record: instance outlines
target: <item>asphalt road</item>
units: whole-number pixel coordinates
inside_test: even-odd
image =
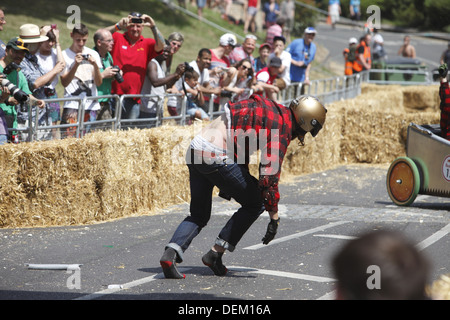
[[[343,65],[344,61],[342,53],[344,48],[348,47],[348,40],[352,37],[359,39],[362,35],[362,28],[358,27],[343,25],[338,25],[334,31],[329,25],[320,22],[316,27],[318,32],[314,41],[319,44],[325,47],[329,52],[327,59],[324,63],[326,64],[331,61],[339,65]],[[437,39],[430,37],[430,33],[417,32],[409,34],[411,38],[411,43],[416,49],[417,58],[426,65],[429,71],[431,71],[439,66],[439,60],[442,54],[447,48],[448,40],[442,39]],[[407,33],[379,30],[384,40],[384,46],[388,59],[396,57],[399,49],[403,43],[403,38]]]
[[[233,300],[252,301],[333,299],[335,286],[330,260],[347,241],[368,230],[383,228],[400,230],[419,246],[432,263],[431,280],[437,279],[439,275],[450,272],[448,249],[450,245],[450,201],[446,198],[419,195],[413,205],[405,208],[395,206],[388,197],[385,185],[387,166],[354,165],[341,167],[284,181],[280,186],[281,195],[280,210],[281,222],[276,239],[268,246],[260,245],[269,219],[266,214],[256,221],[242,240],[235,252],[225,254],[224,261],[230,271],[226,277],[216,277],[201,262],[202,255],[208,251],[217,235],[229,217],[238,207],[235,202],[215,198],[212,220],[193,242],[186,254],[184,263],[180,265],[187,277],[183,280],[165,280],[158,263],[164,248],[178,224],[188,213],[188,204],[176,205],[161,211],[156,215],[133,217],[100,224],[85,226],[27,229],[0,229],[0,299],[27,299],[32,300],[57,299],[108,300],[112,299],[133,300],[147,299],[156,300]],[[335,31],[326,25],[319,25],[316,41],[326,44],[330,52],[329,59],[341,62],[343,49],[349,37],[358,35],[359,31],[340,25]],[[446,42],[413,36],[419,58],[435,68],[441,51],[445,48]],[[24,264],[69,264],[79,266],[73,270],[30,270]],[[402,35],[384,32],[385,42],[389,54],[394,54],[401,43]],[[175,304],[170,312],[177,312],[179,304]],[[217,309],[219,313],[227,310]]]
[[[224,277],[217,277],[201,263],[201,257],[210,247],[223,225],[238,206],[234,201],[215,199],[211,221],[194,241],[186,253],[185,261],[180,265],[186,275],[185,280],[168,280],[163,278],[159,262],[164,248],[176,227],[188,213],[188,204],[175,205],[152,216],[132,217],[96,225],[29,229],[0,229],[0,299],[58,299],[107,300],[111,299],[134,300],[146,299],[155,300],[217,300],[228,299],[250,301],[334,299],[335,283],[329,261],[348,240],[368,230],[383,228],[400,230],[419,246],[432,263],[431,279],[436,279],[439,275],[450,272],[448,249],[450,245],[450,201],[446,198],[420,196],[412,206],[405,208],[395,206],[388,197],[384,183],[387,168],[364,165],[338,167],[334,169],[289,179],[280,186],[282,198],[280,205],[281,224],[276,239],[268,246],[260,245],[269,217],[265,214],[259,218],[244,237],[235,252],[225,254],[224,262],[231,271]],[[79,270],[31,270],[24,264],[80,264]]]

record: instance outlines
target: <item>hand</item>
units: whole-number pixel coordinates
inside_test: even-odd
[[[110,66],[105,69],[104,70],[102,73],[102,77],[105,78],[113,78],[116,74],[118,70]]]
[[[266,245],[273,240],[277,232],[278,225],[279,225],[280,220],[279,218],[277,219],[271,219],[267,227],[267,230],[265,235],[262,240],[264,245]]]
[[[87,61],[93,65],[96,64],[96,61],[93,55],[89,54],[88,56],[88,60]]]
[[[75,61],[77,64],[81,64],[84,59],[81,53],[77,53],[75,57]]]
[[[61,73],[65,68],[65,62],[60,61],[56,63],[53,69],[55,72],[57,74]]]
[[[149,15],[143,14],[142,17],[143,21],[143,25],[152,28],[155,26],[155,21],[154,23],[153,17],[152,19]]]
[[[32,99],[31,97],[31,101],[34,106],[36,106],[41,109],[45,107],[45,102],[42,100],[38,100],[33,97]]]
[[[179,76],[181,77],[184,73],[185,71],[185,65],[184,63],[180,63],[177,67],[175,73]]]
[[[446,78],[448,73],[448,67],[446,63],[442,64],[438,69],[439,75],[441,78]]]
[[[2,93],[0,97],[0,101],[7,101],[10,95],[10,92],[8,88],[6,87],[0,86],[0,91],[1,89]],[[0,75],[0,79],[2,78]]]

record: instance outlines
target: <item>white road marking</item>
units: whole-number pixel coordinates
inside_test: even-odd
[[[427,238],[422,241],[418,244],[416,246],[419,250],[423,250],[429,246],[436,242],[445,236],[450,232],[450,223],[444,227]]]
[[[143,278],[120,285],[116,286],[113,288],[100,291],[74,299],[75,300],[92,300],[100,297],[105,295],[112,294],[125,289],[129,289],[137,286],[151,282],[158,279],[163,279],[164,277],[163,273],[159,273],[148,277]],[[181,272],[185,272],[191,269],[192,268],[179,268],[178,270]]]
[[[352,236],[341,235],[329,234],[317,234],[312,236],[317,237],[321,237],[332,238],[337,239],[350,240],[356,239],[356,237]]]
[[[321,226],[307,230],[287,236],[283,237],[273,240],[268,244],[267,245],[261,244],[259,244],[243,248],[243,249],[250,250],[256,250],[265,247],[269,246],[294,239],[320,231],[321,231],[337,226],[348,223],[351,223],[351,221],[336,221],[338,222],[333,222],[326,225]]]
[[[271,270],[260,269],[254,268],[235,266],[226,267],[228,270],[232,270],[245,272],[265,275],[269,275],[273,276],[289,278],[303,280],[318,282],[332,282],[336,281],[335,279],[326,277],[315,276],[304,274]]]
[[[322,296],[316,299],[317,300],[336,300],[336,290],[332,290],[334,291],[329,292]]]
[[[429,246],[436,242],[445,236],[450,232],[450,224],[447,224],[446,226],[441,229],[425,239],[416,245],[416,246],[419,250],[423,250]],[[318,298],[316,299],[319,300],[334,300],[336,297],[336,290],[332,290],[334,291],[329,292]],[[316,235],[319,236],[321,235]]]

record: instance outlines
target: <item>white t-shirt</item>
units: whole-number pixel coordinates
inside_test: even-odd
[[[196,60],[193,61],[188,64],[199,74],[198,84],[202,85],[206,82],[207,83],[210,83],[209,70],[205,68],[201,74],[198,66]],[[170,96],[168,99],[167,105],[173,107],[177,106],[179,107],[181,103],[181,99],[178,97],[174,96]],[[180,91],[183,91],[182,86],[182,81],[185,77],[181,77],[175,84],[176,88]]]
[[[87,96],[97,96],[97,88],[94,81],[94,68],[89,61],[83,60],[81,64],[78,67],[73,79],[65,89],[64,92],[64,97],[68,98],[72,97],[83,98]],[[62,52],[66,65],[65,69],[62,74],[64,74],[70,70],[74,63],[76,54],[69,48],[68,48]],[[99,68],[103,68],[100,57],[98,53],[92,49],[84,47],[82,53],[83,54],[91,54],[95,59]],[[85,110],[99,110],[100,106],[97,100],[89,100],[85,107]],[[64,108],[78,109],[79,105],[78,101],[66,101]]]
[[[210,81],[209,70],[205,68],[201,74],[197,63],[196,60],[193,61],[188,64],[199,74],[198,84],[203,85],[207,82],[208,84]]]
[[[146,94],[157,95],[163,98],[166,90],[166,84],[158,87],[154,87],[151,82],[147,75],[144,81],[144,83],[140,94]],[[157,108],[158,100],[162,106],[163,99],[162,99],[143,97],[141,100],[140,110],[147,113],[157,113]],[[151,59],[151,63],[157,65],[157,75],[159,79],[165,77],[165,73],[159,63],[156,59]]]
[[[35,54],[38,60],[38,62],[40,66],[45,73],[46,74],[52,70],[55,66],[57,62],[57,54],[56,49],[52,48],[50,55],[42,55],[39,51]],[[53,80],[50,84],[49,87],[55,89],[58,83],[60,74],[59,76],[59,73]]]
[[[289,86],[291,82],[290,79],[290,71],[291,59],[291,55],[290,53],[286,51],[282,51],[280,58],[282,62],[282,65],[286,67],[285,68],[283,72],[281,73],[281,77],[284,81],[287,87],[288,86]],[[270,59],[275,56],[275,53],[270,53],[268,61],[272,60]]]

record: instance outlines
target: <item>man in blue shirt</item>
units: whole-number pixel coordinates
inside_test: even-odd
[[[291,82],[301,82],[305,85],[309,85],[309,73],[311,66],[311,64],[314,59],[316,51],[316,45],[312,42],[317,32],[313,27],[309,27],[305,29],[303,38],[295,39],[288,47],[286,51],[290,52],[291,56],[291,65],[290,72]]]

